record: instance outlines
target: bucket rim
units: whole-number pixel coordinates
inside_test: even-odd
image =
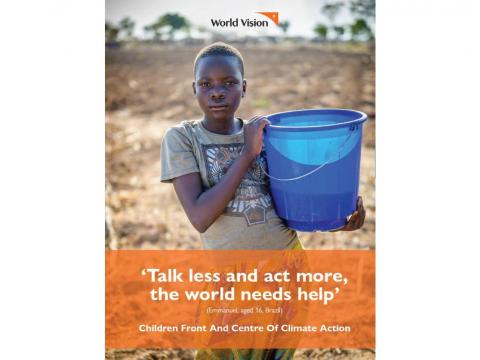
[[[309,113],[322,112],[320,113],[331,112],[346,112],[353,113],[359,115],[359,118],[352,120],[334,124],[317,125],[297,127],[297,126],[267,125],[267,128],[271,128],[275,130],[296,131],[326,130],[335,129],[346,127],[353,125],[358,125],[366,121],[368,117],[365,113],[357,110],[338,108],[322,108],[320,109],[305,109],[293,110],[281,112],[274,113],[266,116],[270,120],[270,117],[281,116],[287,114],[295,113],[299,115],[304,115]]]

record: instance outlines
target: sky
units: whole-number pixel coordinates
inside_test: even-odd
[[[312,30],[317,22],[327,23],[327,19],[319,12],[323,2],[319,0],[240,0],[236,1],[230,0],[144,0],[106,0],[106,20],[116,23],[124,17],[128,16],[136,22],[135,35],[142,37],[144,26],[153,22],[160,16],[168,12],[177,12],[184,16],[196,26],[204,26],[210,30],[218,29],[211,25],[210,19],[249,18],[249,19],[268,20],[269,28],[234,28],[230,30],[238,35],[281,35],[281,30],[268,19],[255,13],[262,11],[278,11],[280,21],[288,20],[291,24],[287,34],[294,36],[312,37],[314,34]],[[351,16],[345,11],[337,17],[338,24],[351,22]]]

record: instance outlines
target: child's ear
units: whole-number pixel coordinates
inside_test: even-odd
[[[196,92],[195,81],[193,81],[192,84],[193,92],[195,96],[196,94]]]
[[[244,97],[246,93],[247,85],[246,79],[244,79],[242,85],[242,97]]]

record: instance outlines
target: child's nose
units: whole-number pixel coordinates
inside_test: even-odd
[[[222,87],[224,86],[215,86],[217,87],[213,87],[210,93],[210,98],[213,99],[223,99],[225,96],[225,89]]]

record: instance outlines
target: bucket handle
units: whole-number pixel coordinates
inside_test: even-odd
[[[331,156],[326,162],[320,165],[316,168],[305,174],[292,178],[282,179],[269,175],[265,170],[262,165],[261,161],[256,162],[259,164],[260,168],[265,175],[271,179],[273,179],[279,181],[283,181],[285,182],[299,180],[304,178],[316,172],[333,161],[333,156]],[[340,147],[338,151],[339,152],[341,152],[351,137],[354,131],[358,129],[358,125],[352,125],[349,130],[351,130],[349,134],[342,145]]]

